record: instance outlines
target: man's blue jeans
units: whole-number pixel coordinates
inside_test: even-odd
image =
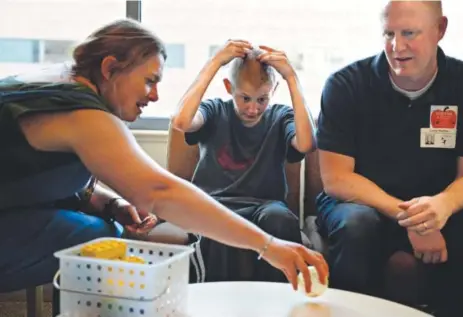
[[[351,203],[340,202],[322,193],[317,199],[317,206],[319,211],[317,222],[321,235],[328,239],[329,247],[327,259],[330,269],[330,287],[380,296],[383,281],[385,265],[390,257],[397,251],[413,252],[406,230],[398,225],[395,220],[387,218],[374,209],[367,206]],[[451,217],[442,231],[444,237],[446,241],[449,257],[447,263],[425,265],[429,275],[431,298],[435,300],[437,306],[449,311],[460,308],[461,285],[463,285],[463,211]],[[445,295],[441,292],[446,288]]]
[[[378,273],[381,269],[381,264],[387,261],[388,256],[392,255],[390,248],[385,249],[385,243],[390,237],[386,236],[385,227],[386,219],[374,209],[366,206],[350,203],[341,203],[326,196],[317,201],[319,213],[317,219],[317,224],[322,235],[328,239],[329,248],[327,260],[330,266],[330,283],[331,287],[370,294],[375,293],[378,282]]]

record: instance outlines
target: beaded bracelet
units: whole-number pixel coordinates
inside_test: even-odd
[[[258,257],[257,258],[258,260],[262,259],[262,258],[264,254],[267,250],[274,238],[274,236],[270,236],[269,240],[267,242],[259,253]]]

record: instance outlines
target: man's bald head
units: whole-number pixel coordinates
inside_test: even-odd
[[[448,23],[447,19],[442,12],[442,1],[387,1],[382,14],[382,24],[384,43],[384,50],[389,63],[392,75],[396,84],[405,89],[414,90],[421,89],[435,74],[437,67],[437,54],[440,42],[445,35]]]
[[[391,0],[393,1],[387,0],[389,1],[385,1],[385,4],[381,13],[381,18],[386,18],[388,15],[388,7],[395,2],[406,2],[419,3],[425,5],[437,19],[441,18],[443,15],[442,2],[441,0],[429,1],[411,1]]]
[[[439,16],[439,18],[443,16],[442,1],[420,1],[422,2],[429,6],[431,10],[435,13],[438,18]]]

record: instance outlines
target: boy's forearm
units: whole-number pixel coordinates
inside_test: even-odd
[[[198,75],[193,83],[188,89],[181,99],[176,113],[173,118],[173,121],[176,126],[187,129],[191,123],[198,109],[205,92],[219,69],[221,68],[221,64],[214,59],[212,59],[207,62]]]
[[[302,95],[300,84],[296,74],[295,75],[287,78],[286,80],[289,89],[294,111],[294,116],[296,131],[296,139],[297,149],[301,152],[308,152],[314,148],[315,144],[314,135],[314,126],[312,118],[310,112],[307,107],[305,101],[303,94]]]

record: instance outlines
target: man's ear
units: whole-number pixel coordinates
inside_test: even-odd
[[[225,88],[228,93],[228,94],[232,95],[233,90],[233,86],[229,79],[225,78],[224,77],[223,81]]]
[[[442,40],[446,32],[448,25],[448,18],[444,16],[442,18],[441,16],[439,23],[438,22],[439,32],[439,40]]]
[[[113,56],[106,56],[101,63],[101,71],[102,77],[106,80],[110,79],[110,78],[118,69],[118,65],[117,67],[118,62],[116,58]]]

